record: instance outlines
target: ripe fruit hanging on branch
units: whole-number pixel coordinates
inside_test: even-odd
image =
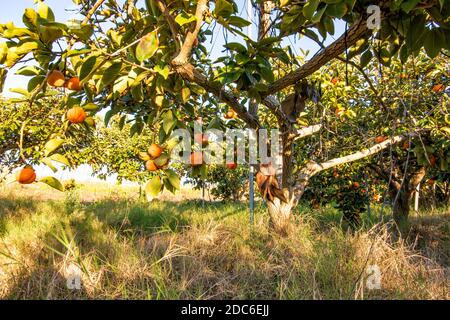
[[[31,166],[27,166],[17,172],[16,175],[16,181],[20,183],[21,184],[30,184],[36,181],[36,174],[34,170]]]
[[[145,165],[147,170],[151,172],[157,171],[158,169],[158,167],[153,160],[148,160]]]
[[[237,113],[232,109],[229,109],[225,115],[224,118],[227,119],[232,119],[237,117]]]
[[[78,77],[72,77],[65,83],[65,87],[70,90],[77,91],[81,91],[83,88]]]
[[[163,150],[158,144],[153,143],[148,149],[147,151],[151,158],[154,159],[158,157],[162,154]]]
[[[331,83],[334,85],[336,85],[339,81],[340,80],[336,77],[334,77],[331,79]]]
[[[74,124],[78,124],[84,122],[87,116],[86,113],[83,108],[82,108],[78,106],[76,107],[74,107],[68,110],[67,114],[67,118],[69,121],[70,122]]]
[[[58,70],[54,70],[48,75],[47,79],[47,83],[51,86],[56,87],[63,87],[65,84],[65,78],[63,73]]]
[[[237,168],[237,163],[233,162],[228,162],[227,164],[226,162],[226,167],[231,170],[233,170]]]
[[[196,152],[192,152],[190,156],[190,164],[193,166],[199,166],[203,164],[203,156],[202,152],[198,151],[194,151]]]

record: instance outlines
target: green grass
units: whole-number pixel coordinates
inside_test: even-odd
[[[189,200],[179,202],[159,201],[148,203],[125,197],[104,198],[86,202],[80,201],[78,192],[71,192],[65,199],[51,200],[19,197],[9,194],[0,195],[0,298],[20,299],[227,299],[398,299],[426,299],[449,298],[449,284],[443,269],[448,268],[449,220],[447,211],[430,215],[434,220],[413,217],[410,237],[402,240],[394,239],[387,225],[377,225],[376,214],[359,231],[352,231],[345,228],[337,211],[329,207],[314,210],[304,207],[298,209],[293,220],[293,232],[287,237],[280,237],[268,229],[268,217],[262,204],[257,205],[255,224],[250,227],[246,205],[242,203],[213,203]],[[365,267],[377,264],[382,272],[382,290],[370,290],[365,287]],[[70,265],[75,265],[82,270],[82,290],[69,290],[65,284]],[[416,242],[414,236],[420,236]]]

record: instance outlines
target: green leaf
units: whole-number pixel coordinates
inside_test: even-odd
[[[99,110],[99,106],[94,103],[89,103],[85,105],[84,104],[83,109],[86,111],[97,111]]]
[[[174,171],[170,169],[167,169],[164,171],[167,177],[170,182],[171,185],[177,190],[181,189],[180,188],[180,179],[178,175]]]
[[[164,79],[168,79],[170,72],[170,68],[166,65],[165,64],[162,68],[160,65],[156,65],[154,68],[155,71],[162,76],[163,76]]]
[[[37,5],[37,11],[40,17],[49,21],[55,21],[55,17],[53,12],[52,11],[49,6],[42,1],[39,1]]]
[[[234,13],[234,9],[233,5],[229,1],[223,0],[217,0],[215,4],[214,14],[218,17],[222,17],[224,18],[228,17],[232,14]]]
[[[317,9],[320,2],[320,0],[309,0],[311,1],[307,1],[302,10],[303,10],[303,14],[307,19],[311,20],[312,16],[313,18],[314,13]]]
[[[29,92],[26,90],[22,88],[10,88],[9,91],[11,92],[20,94],[26,97],[30,96],[29,95]]]
[[[99,89],[97,90],[101,91],[102,89],[115,81],[122,68],[122,62],[115,62],[105,70],[101,79],[101,85]]]
[[[148,182],[145,188],[145,192],[147,196],[147,198],[151,199],[157,196],[161,190],[162,185],[161,183],[161,179],[159,176],[155,176]]]
[[[193,22],[197,20],[196,16],[185,12],[186,11],[182,11],[180,14],[179,13],[175,19],[175,21],[178,25],[182,26],[189,23]]]
[[[6,79],[7,71],[5,68],[1,68],[0,66],[0,92],[4,91],[3,90],[3,87]]]
[[[49,157],[49,158],[55,161],[67,165],[65,166],[70,166],[70,162],[68,160],[64,155],[58,154],[54,154]]]
[[[82,40],[85,41],[89,40],[92,35],[94,32],[94,31],[91,25],[82,25],[81,27],[75,28],[71,28],[67,31],[70,33],[75,35]]]
[[[250,22],[240,17],[236,16],[232,16],[227,19],[228,24],[241,28],[248,26],[251,24]]]
[[[168,134],[171,132],[171,131],[175,126],[177,122],[177,120],[174,116],[172,112],[170,110],[166,112],[163,118],[163,128],[165,133]]]
[[[159,46],[159,42],[157,32],[157,30],[154,30],[142,38],[138,45],[137,44],[136,53],[136,57],[138,61],[142,62],[150,58],[154,55],[157,50]]]
[[[35,89],[40,85],[41,85],[44,80],[45,82],[46,77],[42,75],[41,75],[33,77],[29,81],[27,87],[28,92],[32,92]]]
[[[369,50],[371,49],[367,50],[361,55],[360,60],[360,65],[363,69],[369,63],[373,56],[371,50]]]
[[[238,52],[239,53],[246,54],[247,52],[247,48],[241,44],[236,42],[230,42],[223,46],[226,48],[232,51]]]
[[[326,13],[330,16],[338,18],[342,18],[347,12],[347,8],[344,2],[340,2],[342,3],[331,4],[327,6]]]
[[[55,189],[60,191],[64,191],[64,187],[63,186],[59,180],[53,177],[49,176],[41,179],[39,181],[46,184]]]
[[[57,137],[46,142],[46,143],[44,146],[44,152],[46,157],[51,153],[61,146],[64,142],[65,140],[59,137]]]
[[[82,81],[88,77],[94,70],[97,63],[97,56],[91,56],[85,60],[82,65],[79,73],[79,77],[80,81]]]
[[[406,12],[407,13],[409,13],[412,9],[416,7],[416,5],[421,1],[419,0],[408,0],[404,2],[401,5],[402,10]]]
[[[16,75],[32,76],[39,75],[43,74],[43,71],[40,69],[34,66],[25,66],[16,71]]]
[[[52,160],[50,158],[44,157],[46,158],[42,158],[40,161],[49,167],[53,172],[57,172],[57,168],[53,165]]]
[[[185,103],[189,100],[191,93],[189,88],[187,87],[183,87],[181,91],[181,94],[183,103]]]
[[[427,31],[427,35],[425,36],[424,45],[427,55],[431,58],[432,58],[436,57],[439,53],[443,45],[444,45],[445,39],[440,31],[436,29],[434,29],[432,30]]]

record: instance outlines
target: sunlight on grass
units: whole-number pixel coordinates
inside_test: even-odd
[[[358,231],[350,231],[343,226],[338,211],[329,207],[313,210],[301,207],[295,216],[294,231],[287,237],[280,237],[270,232],[264,206],[258,203],[254,227],[249,226],[246,204],[223,202],[203,202],[199,200],[145,202],[122,195],[99,198],[93,201],[79,201],[87,189],[66,194],[63,199],[51,200],[8,194],[0,196],[0,298],[71,299],[75,298],[90,299],[269,299],[358,299],[391,298],[426,299],[449,298],[449,282],[444,268],[448,265],[449,220],[448,211],[436,212],[422,221],[419,214],[412,219],[413,226],[410,237],[403,240],[396,239],[385,225],[378,225],[376,215]],[[365,285],[365,266],[377,264],[382,271],[382,289],[369,291]],[[74,266],[81,270],[81,290],[69,290],[66,285],[69,269]],[[428,239],[423,236],[423,227],[433,231],[436,238]]]

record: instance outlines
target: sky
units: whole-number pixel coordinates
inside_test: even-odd
[[[25,8],[34,7],[34,0],[17,0],[11,1],[5,0],[1,0],[2,4],[0,12],[0,23],[5,23],[11,21],[17,26],[23,26],[22,17]],[[90,176],[92,172],[89,166],[85,165],[73,170],[59,170],[55,175],[47,166],[40,166],[36,168],[38,176],[52,175],[59,179],[65,180],[72,178],[82,181],[98,180]],[[72,11],[76,8],[72,0],[46,0],[45,2],[50,6],[53,11],[58,22],[66,22],[71,19],[81,18]],[[15,95],[8,90],[11,88],[26,87],[29,77],[14,75],[15,71],[24,65],[20,64],[8,72],[8,76],[3,90],[2,95],[10,97]],[[218,57],[223,49],[224,40],[222,27],[217,26],[213,34],[213,39],[209,39],[205,45],[208,47],[212,59]],[[300,54],[300,49],[309,50],[311,56],[319,49],[318,45],[311,40],[303,38],[301,40],[291,37],[284,41],[283,45],[290,45],[296,54]],[[331,42],[338,37],[344,32],[344,23],[338,22],[335,27],[336,33],[334,37],[328,37],[325,45]],[[247,17],[247,0],[236,0],[241,16]],[[251,28],[253,40],[256,36],[256,28],[253,24]],[[253,12],[250,16],[251,20],[255,23],[257,17]],[[115,176],[110,176],[107,181],[115,182]],[[231,35],[228,41],[235,41]],[[141,5],[142,0],[139,0],[138,7]],[[248,34],[248,29],[244,31]]]

